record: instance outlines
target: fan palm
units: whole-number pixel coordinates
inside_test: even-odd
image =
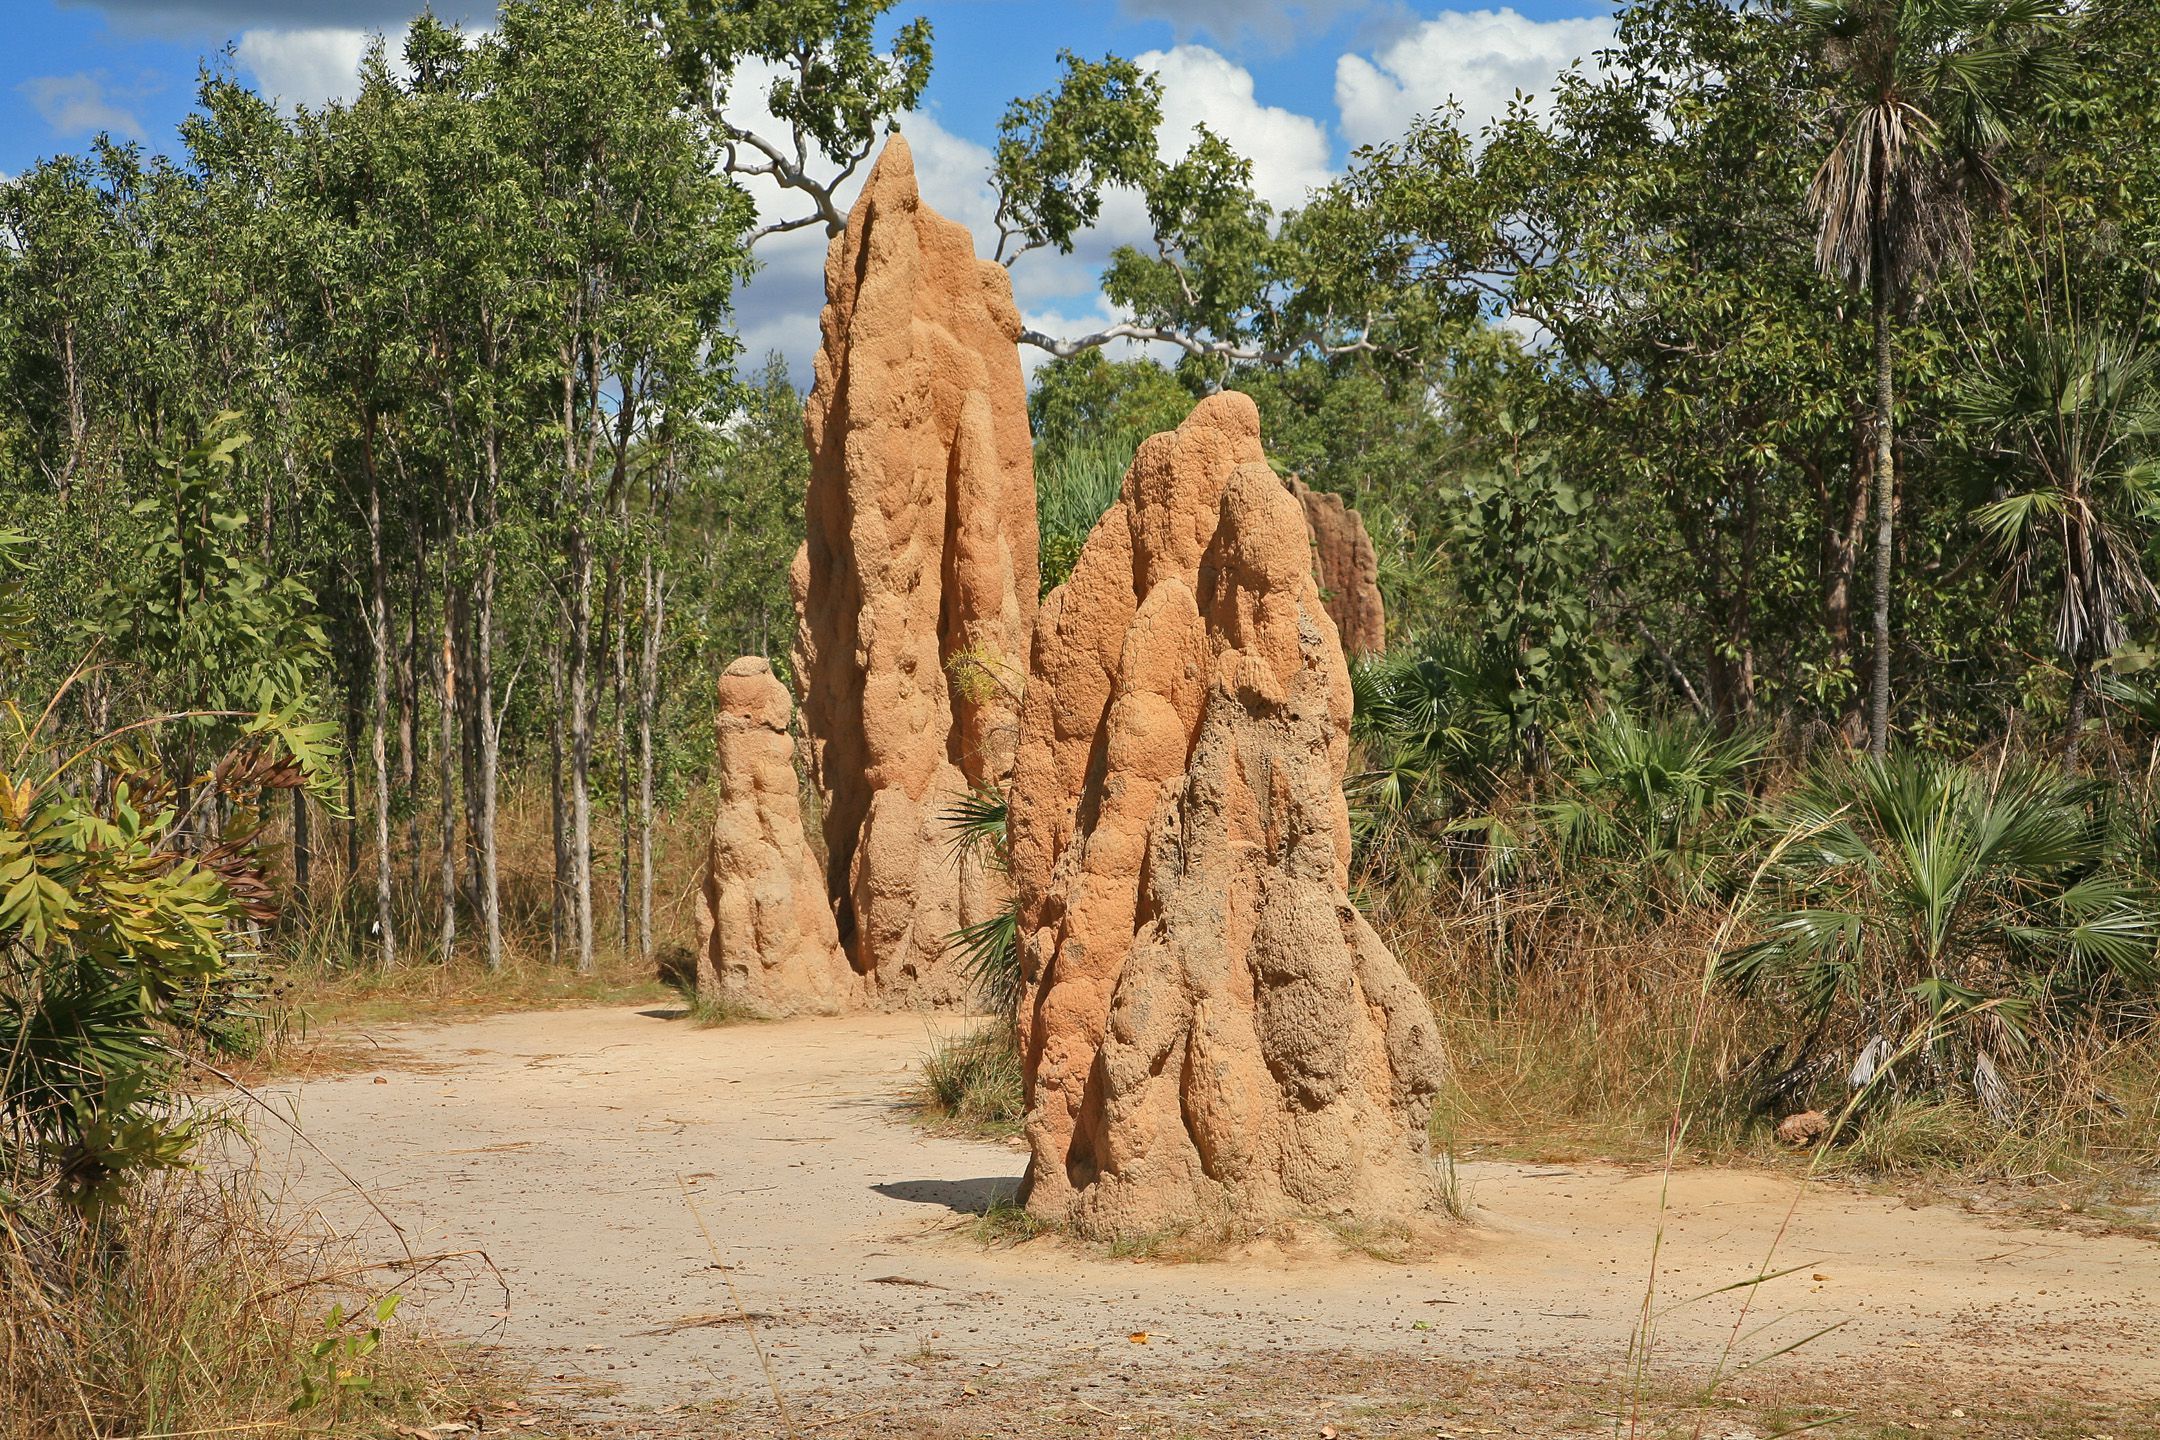
[[[962,925],[946,937],[945,948],[957,958],[985,1005],[994,1013],[1011,1016],[1017,1012],[1022,986],[1016,897],[1011,897],[995,913],[977,922]],[[1000,874],[1009,871],[1010,810],[1005,795],[986,785],[953,796],[941,818],[951,832],[950,847],[956,866],[975,864]]]
[[[1503,825],[1486,813],[1514,752],[1508,700],[1514,684],[1512,669],[1496,652],[1467,640],[1442,636],[1420,651],[1397,651],[1352,663],[1353,735],[1363,763],[1346,783],[1353,802],[1353,826],[1362,849],[1370,853],[1402,840],[1401,857],[1417,867],[1433,863],[1451,848],[1450,836],[1480,835],[1487,867],[1502,859],[1510,844]]]
[[[1857,1047],[1856,1077],[1890,1053],[1895,1037],[1925,1036],[1920,1052],[1937,1075],[1967,1067],[1981,1099],[2000,1109],[1996,1054],[2024,1044],[2047,1017],[2068,1014],[2122,989],[2150,990],[2159,979],[2160,899],[2112,865],[2109,827],[2090,805],[2096,792],[2046,767],[2007,764],[1992,772],[1925,755],[1843,760],[1813,772],[1781,814],[1789,836],[1756,922],[1763,938],[1726,960],[1725,976],[1746,988],[1781,987],[1797,1000],[1817,1034],[1838,1034]]]
[[[1746,728],[1722,736],[1693,718],[1654,717],[1644,720],[1617,706],[1607,710],[1563,747],[1557,795],[1537,808],[1538,818],[1560,861],[1587,859],[1616,862],[1635,873],[1639,890],[1670,891],[1685,901],[1702,898],[1721,860],[1741,853],[1736,837],[1748,828],[1756,807],[1751,781],[1765,754],[1764,736]]]
[[[2140,344],[2138,337],[2072,321],[2059,324],[2044,315],[2010,333],[2000,353],[1986,359],[1964,396],[1965,415],[1983,445],[2019,464],[2018,486],[1977,511],[1977,524],[2011,563],[2012,584],[2029,587],[2043,562],[2053,569],[2056,583],[2054,640],[2071,669],[2065,760],[2074,765],[2095,663],[2127,640],[2125,617],[2160,607],[2160,591],[2147,573],[2137,522],[2153,510],[2160,473],[2160,353]]]
[[[1807,195],[1817,220],[1816,263],[1820,272],[1870,296],[1874,370],[1874,572],[1873,665],[1869,705],[1869,749],[1879,759],[1888,744],[1890,609],[1895,500],[1893,318],[1903,299],[1938,273],[1971,257],[1971,201],[2001,196],[2004,186],[1989,160],[2008,136],[2002,102],[2012,83],[2048,58],[2047,42],[2063,22],[2063,0],[1794,0],[1793,18],[1820,53],[1830,93],[1825,116],[1834,138]]]

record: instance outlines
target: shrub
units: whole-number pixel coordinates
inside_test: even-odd
[[[1762,938],[1732,955],[1723,967],[1728,980],[1794,1010],[1804,1053],[1827,1048],[1856,1089],[1887,1065],[1895,1070],[1875,1087],[1897,1096],[1966,1094],[1998,1122],[2010,1121],[2020,1104],[2012,1073],[2082,1026],[2107,1033],[2129,1018],[2128,1003],[2148,1000],[2159,980],[2160,897],[2117,859],[2103,790],[2042,765],[2008,760],[1989,768],[1908,752],[1882,759],[1840,759],[1815,769],[1777,814],[1788,840],[1756,922]]]

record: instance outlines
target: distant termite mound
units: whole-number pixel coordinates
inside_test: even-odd
[[[731,663],[718,681],[715,729],[719,803],[699,891],[696,979],[698,996],[767,1015],[830,1014],[861,1007],[864,990],[838,944],[822,881],[803,829],[794,742],[789,730],[791,699],[764,659],[746,656]]]
[[[1021,324],[1004,267],[976,259],[970,233],[921,202],[906,141],[889,139],[827,260],[822,339],[805,424],[812,465],[806,500],[806,541],[790,572],[798,613],[796,658],[810,771],[823,797],[828,885],[840,938],[873,1003],[891,1008],[962,1005],[969,986],[947,944],[955,930],[991,916],[1004,904],[1003,876],[955,863],[946,811],[970,788],[1001,788],[1010,773],[1017,729],[1015,711],[1039,582],[1032,454],[1017,341]]]
[[[1415,1222],[1439,1207],[1426,1130],[1443,1063],[1430,1006],[1346,894],[1350,836],[1343,790],[1352,694],[1342,648],[1317,588],[1306,509],[1264,461],[1254,403],[1230,392],[1205,399],[1175,432],[1151,437],[1136,454],[1118,501],[1095,526],[1068,581],[1047,596],[1037,621],[1011,796],[1012,853],[1025,984],[1020,1033],[1029,1104],[1027,1205],[1036,1215],[1100,1236],[1142,1234],[1185,1223],[1255,1226],[1296,1213]]]
[[[1299,478],[1288,482],[1302,506],[1311,535],[1314,573],[1328,614],[1334,620],[1342,649],[1349,656],[1375,655],[1385,649],[1385,610],[1379,586],[1377,553],[1361,515],[1338,495],[1311,489]]]

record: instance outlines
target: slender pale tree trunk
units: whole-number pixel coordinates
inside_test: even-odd
[[[459,678],[454,648],[454,621],[459,608],[453,592],[456,580],[453,562],[455,539],[444,544],[442,564],[442,640],[438,659],[439,699],[438,772],[440,835],[439,871],[442,896],[440,947],[442,962],[447,965],[453,956],[457,932],[458,870],[457,822],[458,738],[461,711],[457,697]]]
[[[629,633],[626,605],[619,605],[611,654],[614,701],[614,733],[617,767],[618,885],[617,910],[619,950],[628,955],[632,946],[632,858],[633,803],[628,715],[630,698],[627,664]]]
[[[403,796],[406,810],[406,865],[409,891],[417,898],[420,892],[422,818],[417,792],[422,730],[419,713],[422,634],[420,618],[425,577],[425,559],[422,553],[419,508],[417,498],[407,514],[408,534],[412,549],[402,641],[398,648],[394,681],[399,740],[397,770],[399,795]],[[401,482],[409,486],[401,464],[398,471]]]
[[[560,962],[567,932],[567,909],[570,865],[566,823],[566,790],[564,772],[564,658],[561,644],[550,644],[549,651],[551,700],[548,726],[551,764],[551,832],[553,848],[553,874],[550,911],[551,937],[551,959]]]
[[[291,791],[292,815],[292,884],[294,906],[303,916],[309,909],[312,863],[312,849],[307,794],[304,788],[296,787]]]
[[[390,791],[392,780],[387,743],[389,724],[389,627],[380,484],[372,453],[372,417],[363,430],[363,457],[367,475],[367,526],[370,554],[369,628],[371,649],[370,708],[370,748],[374,781],[375,874],[379,961],[383,969],[393,968],[398,960],[393,911]]]
[[[648,553],[644,563],[644,598],[647,621],[642,640],[637,693],[638,835],[638,908],[637,945],[641,960],[650,964],[654,955],[652,908],[654,872],[653,845],[654,763],[652,737],[665,609],[666,576]]]
[[[571,891],[575,966],[580,975],[592,972],[594,958],[590,774],[592,753],[591,698],[591,604],[592,562],[588,541],[581,529],[574,529],[571,538],[571,611],[567,714],[568,721]]]
[[[358,764],[348,764],[343,767],[345,860],[345,883],[351,883],[359,871],[359,839],[360,827],[357,787]],[[351,756],[358,753],[363,723],[359,710],[357,677],[349,677],[345,690],[346,702],[344,709],[344,754]]]
[[[485,938],[485,961],[490,971],[498,971],[503,963],[498,868],[497,810],[499,762],[499,738],[492,701],[493,666],[492,633],[497,578],[494,533],[498,503],[499,458],[496,433],[491,425],[486,443],[480,571],[474,598],[472,692],[475,700],[474,719],[479,745],[479,821],[481,876],[479,902]]]
[[[1874,465],[1875,508],[1872,684],[1869,715],[1869,750],[1878,760],[1886,756],[1890,705],[1891,655],[1891,608],[1895,499],[1894,448],[1894,400],[1890,279],[1886,271],[1887,247],[1882,225],[1878,222],[1872,276],[1872,303],[1876,415]]]

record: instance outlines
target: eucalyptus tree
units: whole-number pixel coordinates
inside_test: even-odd
[[[398,939],[393,894],[392,781],[388,744],[391,723],[391,530],[400,508],[394,487],[407,472],[398,448],[421,352],[407,321],[406,303],[416,281],[402,242],[401,158],[409,125],[402,88],[379,44],[363,61],[360,91],[352,102],[296,115],[293,207],[284,254],[286,282],[294,292],[293,365],[314,399],[322,449],[350,517],[358,522],[362,588],[360,627],[366,641],[367,730],[374,850],[375,930],[379,962],[387,969],[398,961]]]
[[[563,719],[566,746],[572,941],[579,970],[593,966],[591,775],[596,707],[594,586],[603,579],[602,621],[619,611],[633,457],[639,441],[666,416],[688,422],[711,415],[733,347],[727,305],[746,264],[747,197],[724,176],[710,137],[675,104],[678,92],[657,38],[633,25],[627,5],[591,7],[568,0],[533,0],[506,7],[491,45],[499,48],[494,101],[517,119],[533,187],[528,215],[537,256],[526,299],[551,345],[551,413],[539,437],[553,450],[558,486],[557,526],[563,566],[558,582],[565,632]]]
[[[2001,199],[2006,188],[1993,160],[2010,138],[2010,121],[1998,104],[2022,72],[2043,58],[2065,15],[2061,0],[1794,0],[1793,19],[1819,47],[1830,146],[1809,190],[1809,206],[1818,218],[1815,261],[1822,272],[1868,295],[1873,336],[1873,646],[1868,719],[1869,748],[1878,758],[1886,752],[1890,702],[1896,423],[1894,324],[1900,308],[1938,273],[1971,259],[1973,201]]]

